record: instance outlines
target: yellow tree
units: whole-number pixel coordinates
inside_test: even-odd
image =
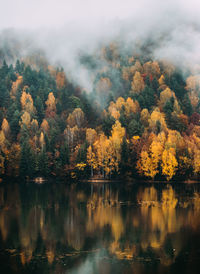
[[[25,87],[22,93],[20,100],[21,102],[22,110],[24,110],[30,113],[34,112],[33,100],[31,95],[28,93],[26,93],[26,87]]]
[[[161,163],[162,169],[162,174],[167,177],[168,182],[176,173],[176,169],[177,171],[178,163],[175,154],[175,150],[174,148],[164,149],[162,156],[162,165]]]
[[[10,132],[10,127],[8,122],[6,118],[4,118],[2,122],[2,124],[1,128],[4,133],[5,137],[8,138],[9,138]]]
[[[194,174],[199,174],[200,172],[200,150],[196,147],[194,154],[193,166]]]
[[[113,144],[110,139],[106,138],[105,137],[104,144],[104,158],[103,162],[104,164],[104,170],[106,177],[110,174],[111,177],[112,171],[116,169],[116,162],[114,149]]]
[[[56,112],[56,100],[54,95],[53,92],[51,92],[48,94],[48,98],[46,102],[45,103],[47,107],[46,108],[46,116],[49,117],[54,117]]]
[[[160,131],[167,131],[167,127],[164,114],[161,112],[160,112],[159,108],[156,108],[151,114],[149,121],[149,128],[154,132],[158,131],[157,130],[158,124],[159,122]]]
[[[145,175],[145,176],[150,177],[153,179],[154,179],[155,175],[159,173],[159,164],[161,161],[162,153],[164,148],[164,144],[166,139],[164,132],[162,132],[156,136],[154,134],[154,136],[153,140],[149,148],[149,150],[143,150],[141,153],[140,158],[137,164],[137,168],[140,174],[141,173]]]
[[[160,69],[159,65],[155,60],[154,62],[148,61],[150,62],[146,62],[143,66],[144,70],[144,73],[148,75],[149,76],[158,77],[160,74]]]
[[[90,146],[95,142],[97,138],[97,134],[95,130],[96,129],[88,128],[87,127],[86,134],[86,139]]]
[[[21,119],[21,121],[19,123],[22,128],[23,125],[27,125],[25,126],[30,127],[31,119],[31,118],[30,114],[26,111],[22,114]]]
[[[95,154],[92,150],[92,146],[90,145],[87,150],[87,161],[89,165],[91,168],[91,177],[93,177],[93,170],[97,168],[97,161],[95,155]]]
[[[148,177],[154,178],[157,173],[158,172],[156,167],[152,165],[152,160],[147,151],[143,150],[140,155],[140,158],[138,162],[137,163],[137,168],[139,173],[142,174],[143,174]]]
[[[19,75],[17,75],[17,79],[16,81],[12,83],[12,87],[10,93],[10,97],[13,99],[17,98],[16,97],[16,93],[18,89],[21,85],[23,81],[23,77]]]
[[[95,151],[96,149],[97,164],[99,168],[102,172],[103,177],[105,177],[105,162],[106,150],[106,146],[107,138],[102,132],[99,136],[98,140],[94,143]]]
[[[175,93],[169,88],[168,87],[160,93],[160,96],[159,105],[162,109],[163,108],[165,104],[168,100],[170,100],[171,97],[175,97],[173,98],[176,99]]]
[[[118,120],[120,117],[120,113],[116,108],[114,102],[112,105],[111,103],[108,109],[109,112],[112,117],[116,119],[114,120]]]
[[[143,90],[145,86],[143,78],[140,73],[141,72],[136,71],[131,84],[131,88],[133,92],[140,93],[142,90],[143,92]]]
[[[124,105],[125,109],[125,115],[128,117],[130,114],[139,112],[140,107],[139,106],[138,102],[133,100],[132,98],[128,97]]]
[[[117,110],[119,110],[120,111],[125,104],[125,101],[123,97],[118,97],[118,99],[116,101],[116,106]]]
[[[108,109],[108,110],[111,116],[113,116],[116,120],[119,119],[120,115],[120,111],[125,104],[125,102],[124,98],[120,97],[119,96],[117,100],[115,104],[112,100]]]
[[[110,139],[108,139],[102,132],[99,136],[98,140],[94,143],[94,147],[97,161],[97,166],[98,168],[101,172],[103,177],[107,176],[112,173],[116,166],[116,162],[115,160],[116,158],[114,154],[114,149],[113,144]]]
[[[78,108],[74,109],[74,110],[71,114],[70,113],[67,119],[67,122],[68,124],[71,128],[75,126],[79,126],[77,127],[80,128],[84,125],[85,117],[83,111],[82,112],[81,108]]]
[[[161,86],[165,85],[165,78],[163,74],[162,74],[159,79],[158,82],[160,87]]]
[[[128,116],[129,118],[130,114],[139,112],[140,108],[138,102],[133,100],[132,98],[128,97],[126,101],[121,97],[119,97],[116,101],[116,103],[112,102],[114,101],[111,102],[109,107],[108,110],[111,116],[113,116],[117,121],[120,117],[120,112],[122,109],[123,106],[124,108],[124,114],[125,114],[127,118]]]
[[[141,64],[137,59],[134,65],[130,67],[130,72],[133,76],[137,70],[139,72],[142,73],[143,72],[143,68]]]
[[[49,125],[47,120],[45,119],[43,119],[41,126],[41,128],[45,134],[48,134],[49,130]]]
[[[115,159],[115,168],[117,172],[118,170],[119,165],[121,158],[121,147],[123,140],[123,139],[125,135],[125,128],[122,127],[120,121],[119,123],[118,119],[112,127],[111,135],[110,138],[109,138],[113,147],[113,156]]]
[[[42,152],[45,144],[44,134],[45,133],[41,132],[39,140],[40,145]]]
[[[5,141],[5,135],[3,131],[1,129],[0,134],[0,147],[2,147],[4,145]]]
[[[146,108],[142,110],[140,115],[140,119],[142,123],[145,127],[148,127],[149,123],[150,115],[148,109],[146,109]]]
[[[75,122],[79,129],[80,128],[83,126],[85,118],[85,116],[82,110],[80,109],[82,108],[77,108],[73,111],[72,115],[73,114]]]

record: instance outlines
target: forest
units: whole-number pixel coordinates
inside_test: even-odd
[[[63,67],[53,65],[41,54],[36,53],[23,57],[11,62],[6,56],[10,56],[12,52],[0,52],[0,178],[9,177],[30,179],[39,176],[47,177],[51,176],[75,180],[94,177],[112,179],[131,178],[153,180],[173,180],[198,179],[200,174],[200,76],[196,71],[184,70],[165,60],[154,59],[146,48],[131,52],[122,51],[117,42],[101,47],[93,56],[85,53],[80,55],[80,63],[90,71],[92,90],[88,90],[72,80]]]

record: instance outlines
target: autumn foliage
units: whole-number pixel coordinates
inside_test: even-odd
[[[21,62],[17,61],[16,66],[9,66],[4,62],[0,69],[0,167],[0,176],[12,176],[33,177],[39,175],[47,176],[52,175],[73,178],[101,177],[106,178],[116,178],[133,177],[154,180],[166,180],[192,178],[198,178],[200,174],[200,105],[199,101],[200,87],[199,73],[189,73],[184,77],[179,69],[165,61],[152,60],[139,54],[126,54],[118,48],[117,44],[112,43],[108,47],[104,47],[101,54],[85,58],[82,65],[92,66],[90,77],[92,87],[90,91],[69,81],[63,69],[50,66],[44,66],[40,69],[34,64]],[[96,57],[100,58],[97,63]]]

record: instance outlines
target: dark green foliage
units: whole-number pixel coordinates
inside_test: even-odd
[[[4,116],[3,112],[4,111],[0,110],[0,123],[1,125],[4,117]]]
[[[152,109],[150,108],[155,105],[155,92],[151,87],[145,86],[145,88],[141,93],[138,98],[138,102],[139,102],[141,108],[144,109],[142,108],[147,108],[148,110]]]
[[[165,80],[166,83],[170,88],[171,89],[175,92],[176,97],[181,100],[184,96],[186,92],[185,88],[186,84],[183,78],[183,74],[180,72],[176,70],[169,79],[168,77],[167,80]]]
[[[49,149],[52,153],[53,152],[58,139],[59,133],[58,128],[55,128],[51,127],[50,133],[49,144]]]
[[[174,100],[175,102],[173,95],[170,99],[170,100],[167,101],[163,109],[166,115],[166,117],[170,117],[170,116],[173,111],[174,105]]]
[[[161,124],[159,120],[157,120],[156,123],[156,132],[154,133],[159,134],[161,131]]]
[[[126,116],[125,115],[124,111],[121,111],[119,120],[122,126],[126,128],[127,128],[129,122]]]
[[[22,62],[21,64],[19,60],[17,60],[16,63],[15,67],[15,71],[21,75],[23,73],[24,69],[24,63]]]
[[[36,108],[37,112],[38,122],[41,123],[44,118],[44,111],[45,113],[44,108],[44,106],[40,97],[38,95],[36,99],[34,102],[34,104]]]
[[[115,120],[112,116],[108,115],[103,119],[102,124],[102,128],[106,136],[109,136],[113,125],[114,125],[115,121]]]
[[[157,92],[157,91],[159,87],[159,85],[157,79],[154,77],[151,83],[151,86],[154,91]]]
[[[141,135],[143,131],[143,127],[140,122],[141,121],[138,121],[134,119],[132,119],[128,126],[128,134],[130,138],[134,136],[141,136]]]
[[[36,162],[36,158],[35,160],[34,154],[30,145],[27,139],[23,141],[21,148],[21,153],[20,170],[20,175],[23,177],[27,176],[29,177],[33,177],[35,172]]]
[[[182,108],[184,112],[187,116],[191,116],[192,114],[192,107],[188,94],[186,93],[183,98],[182,104]]]
[[[172,121],[171,113],[173,112],[174,106],[174,98],[173,96],[169,99],[171,100],[168,100],[164,106],[163,110],[164,110],[165,115],[168,126],[169,127],[172,129],[173,122]]]
[[[10,121],[10,128],[13,136],[13,140],[15,140],[18,134],[20,129],[19,122],[20,116],[20,112],[17,110],[16,109],[11,120]]]
[[[67,108],[70,110],[71,113],[75,108],[81,108],[82,104],[81,105],[81,101],[78,97],[74,96],[70,96],[68,99],[68,103],[66,103]]]
[[[40,175],[47,176],[49,175],[48,158],[47,154],[45,150],[44,150],[40,152],[38,156],[38,171]]]
[[[129,169],[128,163],[129,161],[129,156],[130,154],[128,146],[126,139],[126,136],[125,138],[124,136],[122,145],[121,150],[121,159],[120,168],[120,172],[122,175],[126,173]]]
[[[6,107],[8,106],[10,101],[9,88],[7,86],[6,81],[5,79],[1,79],[0,77],[0,107]]]
[[[166,103],[163,109],[165,114],[166,119],[168,127],[168,128],[182,132],[186,130],[186,126],[182,121],[178,114],[174,113],[172,113],[174,110],[174,100],[175,102],[173,95]]]
[[[151,84],[149,76],[147,75],[145,79],[145,84],[146,86],[150,86]]]
[[[175,115],[174,114],[171,118],[171,119],[170,123],[169,128],[179,131],[181,133],[185,131],[186,131],[187,127],[180,118],[179,116]]]
[[[64,165],[69,164],[69,149],[67,144],[65,142],[62,146],[61,144],[60,155],[60,161],[62,166],[66,166]]]

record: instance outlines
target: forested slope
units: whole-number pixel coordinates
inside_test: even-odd
[[[0,176],[24,177],[47,176],[61,176],[69,178],[76,178],[94,176],[112,178],[129,177],[165,180],[189,178],[198,178],[200,171],[200,106],[199,102],[200,84],[200,77],[197,72],[183,71],[166,61],[154,60],[144,49],[137,53],[124,53],[113,43],[101,49],[95,56],[84,54],[80,56],[81,65],[86,67],[91,73],[92,90],[88,90],[76,83],[66,74],[63,68],[51,66],[44,57],[35,55],[23,58],[14,63],[3,61],[0,70]]]

